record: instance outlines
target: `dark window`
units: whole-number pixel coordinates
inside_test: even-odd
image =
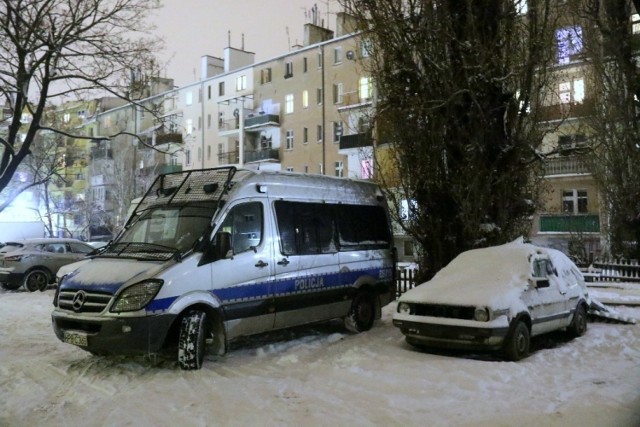
[[[367,249],[386,248],[390,246],[391,239],[386,214],[383,208],[379,206],[341,205],[331,205],[320,203],[306,203],[282,201],[276,201],[275,207],[281,243],[282,253],[286,255],[305,254],[332,253],[336,252],[338,248],[342,251],[362,250]],[[340,245],[335,245],[337,237]]]
[[[333,215],[331,205],[316,203],[304,203],[277,201],[275,206],[281,242],[282,253],[286,255],[302,254],[336,253]]]
[[[340,250],[358,250],[380,248],[386,248],[390,246],[391,238],[386,214],[383,208],[379,206],[349,205],[339,205],[338,225]]]

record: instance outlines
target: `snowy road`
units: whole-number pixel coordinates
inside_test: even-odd
[[[390,323],[395,303],[385,308],[383,319],[369,332],[358,335],[346,334],[338,322],[271,334],[236,344],[231,352],[222,357],[209,356],[201,371],[181,372],[173,361],[150,361],[142,358],[96,357],[56,340],[49,322],[54,290],[42,293],[0,292],[0,426],[165,426],[244,426],[248,425],[287,426],[592,426],[640,427],[640,325],[590,323],[586,336],[570,341],[557,334],[534,341],[534,354],[519,363],[504,362],[486,355],[429,353],[417,351],[404,343],[402,335]],[[617,308],[620,312],[640,319],[640,306]],[[615,288],[593,289],[615,300]]]

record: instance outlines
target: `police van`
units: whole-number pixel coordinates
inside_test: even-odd
[[[395,298],[395,253],[386,199],[378,186],[370,182],[314,175],[248,170],[230,166],[160,175],[137,205],[123,231],[99,254],[63,279],[56,292],[52,317],[53,329],[59,339],[95,354],[155,354],[174,352],[182,369],[199,369],[203,362],[206,343],[215,354],[223,354],[232,339],[291,326],[342,318],[350,331],[367,331],[380,316],[381,308]]]

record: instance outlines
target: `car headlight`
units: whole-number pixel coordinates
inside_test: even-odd
[[[482,322],[486,322],[490,320],[490,316],[489,309],[485,307],[477,307],[474,312],[474,320]]]
[[[400,302],[398,305],[397,309],[398,313],[405,314],[411,314],[411,305],[405,302]]]
[[[141,309],[147,305],[158,293],[164,281],[158,279],[141,282],[130,286],[123,291],[118,296],[111,309],[111,312],[121,312],[136,311]]]

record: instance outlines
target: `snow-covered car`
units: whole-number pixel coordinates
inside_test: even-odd
[[[30,239],[13,242],[8,242],[6,246],[2,248],[0,256],[0,282],[3,288],[14,291],[24,284],[25,288],[30,291],[45,290],[47,286],[55,281],[55,274],[61,266],[81,260],[94,251],[94,248],[76,239],[56,238],[42,238],[38,239]]]
[[[524,243],[520,240],[500,246],[472,250],[462,253],[441,270],[430,280],[403,294],[399,299],[393,323],[405,335],[407,343],[419,347],[430,347],[489,350],[502,350],[507,360],[519,360],[529,355],[530,337],[556,330],[566,329],[574,336],[584,335],[587,328],[587,316],[590,300],[582,274],[572,261],[560,251]]]

